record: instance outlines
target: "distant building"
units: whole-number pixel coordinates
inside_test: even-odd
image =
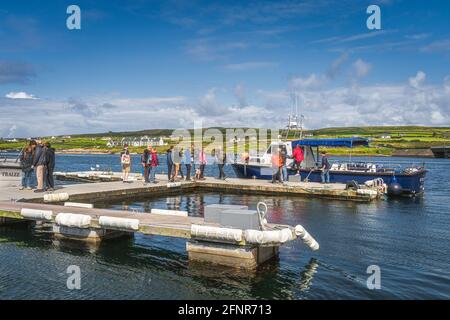
[[[164,141],[162,137],[156,138],[150,138],[147,136],[146,136],[139,137],[126,137],[122,138],[119,144],[119,145],[123,146],[126,145],[136,147],[158,146],[163,146],[168,144],[164,142]]]
[[[387,134],[383,134],[378,137],[381,139],[391,139],[391,135]]]

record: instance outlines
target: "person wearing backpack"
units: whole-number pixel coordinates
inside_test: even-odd
[[[149,154],[149,174],[150,176],[149,181],[152,183],[158,183],[155,178],[156,171],[159,164],[159,160],[158,158],[156,149],[153,147],[151,147],[151,150]]]
[[[125,145],[123,150],[121,153],[122,176],[123,183],[126,183],[131,182],[128,179],[131,167],[131,157],[128,149],[128,145]]]

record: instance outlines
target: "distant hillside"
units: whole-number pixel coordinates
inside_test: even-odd
[[[351,149],[352,155],[374,155],[427,156],[432,156],[430,147],[435,146],[450,145],[450,127],[397,126],[372,126],[368,127],[357,127],[325,128],[314,130],[308,130],[304,132],[307,138],[351,137],[356,136],[370,138],[370,147],[359,147]],[[55,148],[61,152],[74,153],[111,153],[120,152],[122,146],[118,144],[108,147],[108,138],[118,141],[123,137],[136,137],[147,136],[151,138],[162,137],[170,137],[174,130],[170,129],[150,129],[148,130],[117,132],[108,132],[43,138],[50,141]],[[0,150],[21,149],[26,143],[26,139],[10,140],[0,140]],[[331,154],[344,154],[349,151],[342,148],[328,148],[327,152]],[[131,146],[132,152],[141,152],[143,147]],[[288,139],[298,138],[298,133],[290,132]],[[159,151],[165,150],[166,146],[158,146]],[[227,128],[215,128],[225,133]],[[166,139],[165,143],[174,144],[171,140]],[[284,138],[286,131],[280,131]],[[189,130],[192,136],[194,130]],[[269,129],[268,135],[269,139],[271,134]],[[250,128],[239,128],[246,130]],[[204,131],[212,128],[205,128]]]
[[[369,126],[365,127],[339,127],[325,128],[314,130],[307,130],[314,135],[343,136],[350,136],[355,135],[371,137],[386,135],[390,135],[392,138],[406,136],[429,137],[445,137],[450,138],[450,127],[437,127],[415,126]]]
[[[309,130],[305,130],[305,133],[315,136],[338,136],[342,137],[349,136],[356,136],[371,137],[375,138],[379,136],[391,136],[391,138],[408,137],[427,137],[450,138],[450,127],[437,127],[415,126],[368,126],[366,127],[334,127]],[[169,136],[173,133],[174,129],[149,129],[147,130],[134,131],[112,132],[114,131],[100,133],[88,134],[80,134],[72,135],[72,137],[89,138],[106,137],[116,137],[147,136],[152,137]],[[226,128],[220,127],[213,127],[211,128],[204,128],[203,132],[209,129],[218,129],[225,134]],[[283,134],[285,131],[281,129],[280,133]],[[194,129],[190,129],[191,135]],[[240,128],[246,130],[250,128]]]

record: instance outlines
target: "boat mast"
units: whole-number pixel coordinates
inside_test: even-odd
[[[292,102],[291,111],[288,117],[288,123],[284,139],[286,142],[288,138],[291,131],[294,131],[294,134],[293,139],[299,138],[302,139],[303,135],[303,126],[304,116],[302,115],[299,116],[299,96],[297,92],[293,92],[295,93],[291,93],[291,98]],[[299,137],[297,136],[299,133]]]

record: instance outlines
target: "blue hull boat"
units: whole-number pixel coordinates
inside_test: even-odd
[[[368,146],[368,140],[363,138],[336,138],[328,139],[308,139],[279,142],[272,142],[266,151],[262,156],[253,157],[249,157],[240,162],[236,162],[232,164],[234,170],[236,175],[241,178],[266,179],[272,179],[272,167],[271,163],[272,153],[284,148],[288,157],[286,164],[288,171],[288,177],[299,173],[302,181],[321,182],[321,174],[319,154],[319,146],[332,147],[344,147],[351,148],[357,146]],[[393,196],[413,196],[422,194],[424,191],[424,183],[426,171],[423,167],[393,168],[386,168],[381,165],[373,163],[354,162],[346,163],[336,163],[332,164],[330,171],[330,183],[348,183],[353,181],[359,184],[364,184],[369,181],[382,179],[387,188],[388,195]],[[292,152],[296,146],[300,146],[304,155],[304,159],[301,163],[301,169],[297,172],[293,167]]]
[[[401,196],[410,196],[419,195],[424,192],[424,183],[426,172],[426,170],[420,169],[416,171],[399,173],[389,172],[366,172],[344,171],[336,171],[330,170],[330,183],[347,183],[355,180],[359,184],[363,184],[367,181],[382,178],[385,184],[390,185],[393,183],[398,183],[401,187]],[[233,168],[236,175],[241,178],[266,179],[272,179],[272,168],[266,166],[247,164],[232,164]],[[310,169],[310,170],[302,168],[300,171],[301,180],[304,181],[306,179],[311,182],[321,182],[321,170],[317,169]],[[298,171],[288,168],[288,176],[295,175]]]

